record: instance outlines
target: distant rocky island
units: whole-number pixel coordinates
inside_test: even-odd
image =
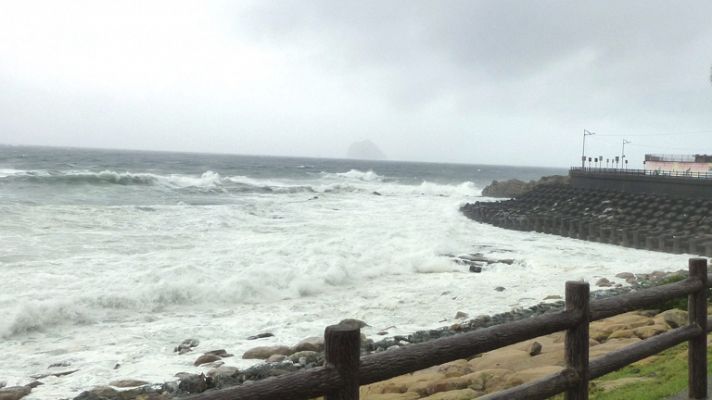
[[[387,158],[385,154],[372,142],[369,140],[362,140],[364,141],[353,142],[349,147],[347,151],[347,158],[353,159],[372,160],[386,160]]]

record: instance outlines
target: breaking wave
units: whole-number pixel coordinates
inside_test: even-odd
[[[440,184],[424,181],[418,185],[401,184],[396,181],[391,181],[371,170],[365,171],[353,169],[346,172],[333,173],[321,172],[316,180],[295,180],[279,181],[267,179],[259,179],[246,176],[223,176],[213,171],[207,171],[199,175],[177,174],[164,175],[144,172],[122,172],[107,170],[97,172],[81,170],[57,171],[0,169],[0,183],[28,183],[40,185],[64,185],[76,188],[83,185],[94,186],[122,186],[153,187],[171,190],[206,192],[286,194],[297,193],[374,193],[400,195],[418,195],[451,196],[456,195],[479,196],[481,191],[471,181],[458,184]]]

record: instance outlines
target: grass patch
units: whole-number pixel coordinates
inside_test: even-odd
[[[683,343],[662,352],[652,357],[630,365],[592,381],[589,386],[589,400],[661,400],[675,395],[686,390],[687,386],[687,344]],[[708,369],[712,368],[712,347],[708,347]],[[558,400],[564,399],[563,395],[559,395],[552,398]]]

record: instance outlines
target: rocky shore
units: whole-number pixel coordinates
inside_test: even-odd
[[[485,187],[482,192],[482,196],[500,198],[508,198],[517,197],[531,191],[540,186],[551,185],[565,185],[569,183],[569,177],[560,175],[544,176],[538,180],[534,180],[527,182],[516,179],[501,181],[494,180],[491,184]]]
[[[176,357],[193,357],[196,371],[176,372],[174,380],[156,385],[139,379],[124,379],[110,382],[82,393],[73,400],[175,399],[191,394],[242,384],[317,366],[322,365],[324,344],[322,337],[310,337],[290,346],[256,346],[242,354],[241,358],[265,360],[263,363],[241,370],[229,364],[233,355],[224,349],[198,350],[202,347],[199,339],[189,338],[175,346]],[[550,372],[560,367],[554,356],[563,350],[559,333],[488,353],[402,377],[363,387],[362,392],[363,399],[447,399],[460,397],[427,397],[443,392],[454,396],[458,393],[466,395],[489,393]],[[563,309],[564,304],[558,296],[550,296],[547,300],[535,306],[487,316],[483,315],[472,318],[460,311],[454,318],[455,322],[437,329],[418,331],[409,335],[389,336],[387,331],[379,331],[371,338],[362,337],[362,354],[384,351],[530,317]],[[592,345],[606,345],[599,348],[611,350],[645,336],[665,332],[673,323],[663,324],[658,321],[670,313],[657,317],[650,312],[641,317],[639,312],[592,325]],[[658,272],[647,274],[622,273],[615,278],[628,282],[629,286],[611,283],[608,279],[601,279],[596,285],[603,288],[592,292],[593,299],[612,296],[657,284],[674,276],[680,279],[686,275],[685,270],[672,273]],[[15,400],[26,396],[48,376],[60,376],[77,372],[68,365],[56,366],[64,371],[36,377],[29,385],[0,389],[0,400]],[[273,336],[268,331],[249,337],[257,343],[261,339]],[[340,322],[367,327],[365,321],[345,320]],[[612,342],[608,339],[626,339],[619,342]]]
[[[639,194],[576,188],[566,185],[542,185],[511,200],[492,202],[479,202],[466,204],[461,209],[464,215],[477,221],[508,229],[540,232],[587,240],[656,251],[712,256],[712,200],[679,198],[653,194]]]

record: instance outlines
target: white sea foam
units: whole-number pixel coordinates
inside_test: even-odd
[[[383,177],[371,170],[365,171],[352,169],[347,172],[331,174],[332,173],[324,173],[325,176],[330,177],[334,176],[336,177],[353,180],[357,180],[369,182],[373,182],[382,181]]]
[[[322,334],[324,327],[346,317],[363,319],[373,327],[364,329],[369,336],[386,327],[392,335],[448,324],[459,310],[476,316],[534,305],[550,294],[562,294],[565,280],[609,278],[622,271],[640,272],[677,269],[685,266],[686,256],[661,254],[540,234],[504,230],[467,220],[457,209],[462,202],[480,200],[480,189],[470,182],[453,185],[424,182],[418,185],[404,185],[372,173],[353,170],[343,174],[321,175],[311,181],[269,180],[207,172],[200,175],[167,175],[101,172],[107,180],[146,179],[161,187],[211,189],[236,185],[265,188],[281,194],[275,197],[256,190],[243,195],[235,203],[219,205],[83,206],[60,205],[2,206],[0,213],[12,216],[0,222],[0,260],[4,273],[4,289],[0,295],[0,329],[5,357],[0,374],[10,385],[27,383],[31,374],[43,373],[51,363],[69,361],[78,372],[64,377],[47,379],[27,399],[52,399],[74,396],[84,389],[120,378],[133,378],[159,382],[171,379],[176,372],[205,370],[191,365],[198,353],[179,356],[171,351],[175,345],[187,337],[199,338],[201,351],[224,348],[238,356],[224,360],[229,364],[244,368],[252,363],[239,357],[248,347],[266,344],[293,344],[304,337]],[[447,255],[479,252],[489,256],[516,259],[513,265],[495,264],[486,266],[481,274],[471,274]],[[275,337],[252,343],[245,337],[269,330]],[[507,288],[502,293],[494,290],[497,285]]]

